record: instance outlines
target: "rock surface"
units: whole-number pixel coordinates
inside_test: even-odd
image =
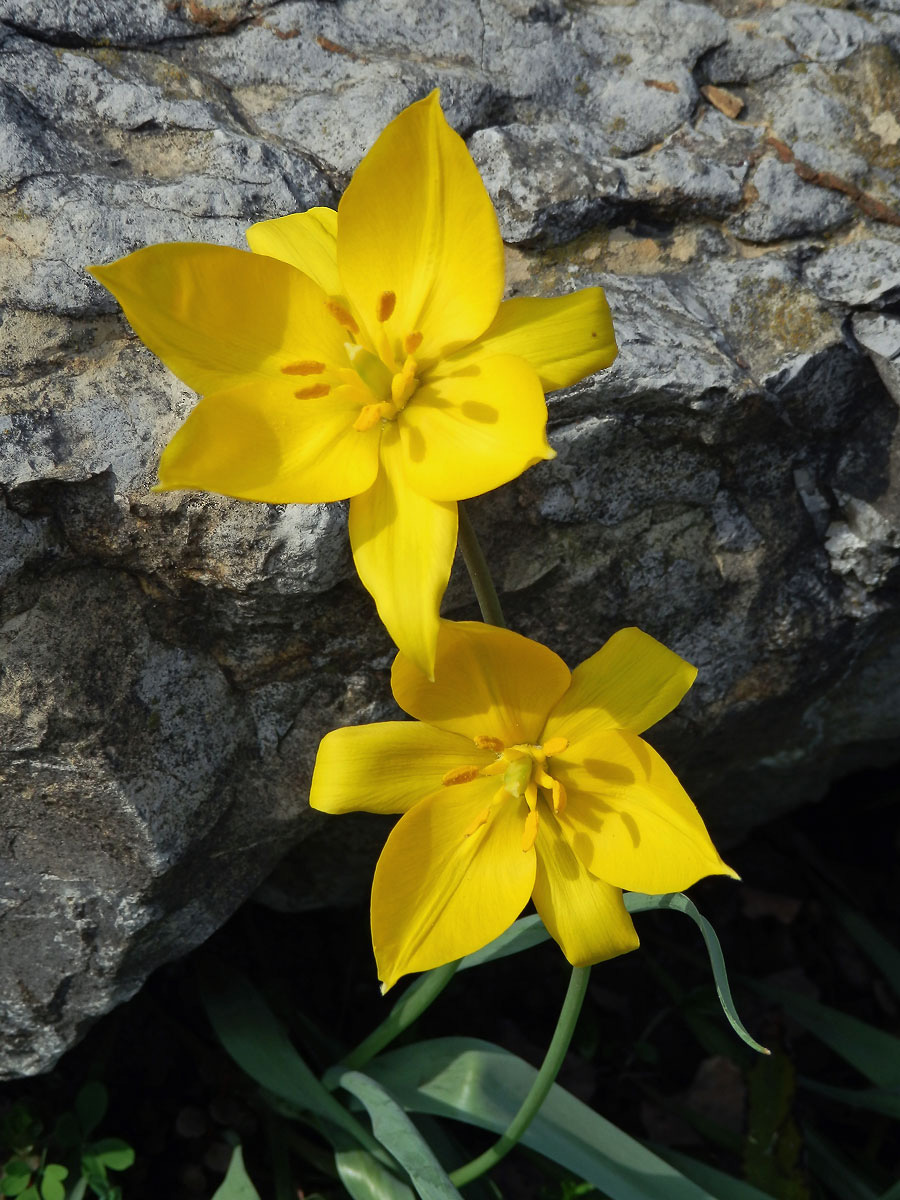
[[[544,294],[602,282],[615,314],[622,355],[611,370],[550,399],[550,430],[559,457],[472,506],[513,624],[578,662],[621,624],[639,624],[700,666],[700,678],[684,706],[654,734],[723,840],[819,794],[836,773],[896,757],[900,744],[900,467],[896,432],[900,379],[900,9],[894,0],[842,7],[738,1],[573,5],[557,0],[460,0],[434,5],[358,0],[160,0],[99,4],[78,0],[0,0],[0,246],[3,390],[0,411],[0,1077],[45,1070],[96,1016],[131,994],[154,967],[199,943],[297,847],[264,891],[273,902],[312,906],[360,896],[384,829],[375,817],[327,822],[306,810],[306,792],[317,739],[332,726],[389,715],[390,644],[351,568],[342,505],[272,508],[201,495],[151,494],[159,453],[196,399],[142,347],[85,267],[159,240],[192,239],[240,246],[249,223],[336,199],[356,163],[391,115],[436,86],[483,172],[509,245],[509,291]],[[474,616],[467,580],[456,570],[444,612]]]

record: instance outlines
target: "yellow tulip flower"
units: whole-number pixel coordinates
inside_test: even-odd
[[[205,395],[161,456],[159,488],[205,490],[254,501],[313,503],[350,498],[349,533],[357,569],[397,647],[432,676],[441,599],[447,585],[457,538],[457,501],[491,490],[554,453],[546,443],[544,391],[564,387],[614,361],[616,348],[608,306],[599,287],[560,297],[501,300],[504,283],[503,247],[494,208],[462,139],[448,127],[435,92],[404,110],[387,126],[355,172],[335,212],[323,207],[256,224],[246,233],[251,252],[198,242],[153,245],[90,272],[116,296],[136,333],[186,384]]]
[[[481,623],[441,621],[433,683],[402,651],[393,666],[392,687],[397,703],[415,719],[335,729],[320,744],[311,789],[310,806],[333,814],[357,810],[403,814],[388,838],[376,868],[371,901],[372,935],[379,975],[385,991],[407,972],[428,970],[476,951],[506,930],[530,900],[573,966],[588,965],[637,948],[638,938],[622,899],[622,889],[658,894],[682,890],[706,874],[736,874],[721,860],[694,805],[660,755],[638,735],[674,708],[695,679],[696,669],[638,628],[622,629],[572,672],[553,651],[516,633]]]

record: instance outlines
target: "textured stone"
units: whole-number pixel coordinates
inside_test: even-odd
[[[158,455],[196,400],[132,335],[110,297],[83,270],[150,242],[188,238],[240,247],[251,222],[336,199],[359,158],[398,109],[439,85],[446,111],[479,163],[509,245],[509,294],[560,294],[595,282],[607,287],[622,354],[610,370],[549,398],[550,436],[559,456],[471,506],[514,627],[550,643],[574,664],[619,626],[637,623],[697,663],[701,675],[683,706],[654,733],[723,842],[799,803],[814,800],[837,773],[894,757],[900,747],[897,436],[900,161],[900,9],[894,0],[839,7],[679,3],[570,5],[559,0],[458,0],[436,5],[316,0],[145,0],[131,5],[0,0],[0,491],[0,959],[0,1076],[45,1070],[94,1018],[132,993],[153,968],[195,946],[254,891],[284,908],[340,903],[363,894],[385,825],[378,817],[328,821],[308,812],[305,798],[317,741],[330,727],[395,715],[387,684],[393,649],[351,567],[344,505],[266,506],[201,495],[152,493]],[[447,616],[474,616],[471,589],[458,563],[444,603]],[[708,85],[727,88],[737,99],[722,112]]]

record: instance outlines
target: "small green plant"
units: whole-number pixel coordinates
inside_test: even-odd
[[[95,1080],[86,1084],[77,1094],[73,1111],[64,1112],[47,1135],[43,1124],[23,1102],[16,1103],[0,1120],[0,1196],[28,1200],[83,1200],[88,1195],[102,1200],[122,1200],[122,1188],[110,1181],[109,1172],[125,1170],[134,1163],[134,1150],[119,1138],[91,1139],[106,1114],[108,1103],[107,1089]]]

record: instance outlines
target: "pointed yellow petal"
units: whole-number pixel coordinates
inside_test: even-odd
[[[312,503],[345,499],[371,488],[378,469],[379,430],[359,434],[352,426],[359,407],[339,389],[324,398],[299,399],[292,390],[295,384],[284,379],[276,383],[259,382],[204,397],[166,447],[159,464],[160,490],[197,489],[245,499],[273,503]]]
[[[434,499],[463,499],[484,493],[514,478],[537,461],[554,457],[545,436],[547,412],[542,389],[534,372],[523,360],[508,356],[457,365],[453,374],[430,373],[397,420],[406,456],[406,475],[413,488]]]
[[[329,295],[340,295],[342,291],[337,265],[337,211],[324,207],[316,207],[306,211],[256,223],[246,230],[247,242],[254,253],[272,257],[288,264],[310,277]]]
[[[503,291],[503,249],[497,219],[484,185],[462,139],[449,127],[441,111],[437,91],[429,96],[403,110],[386,128],[357,168],[339,204],[338,262],[343,288],[374,340],[383,294],[394,293],[396,305],[383,328],[400,342],[410,334],[423,334],[416,356],[423,361],[476,339],[489,325],[497,311]]]
[[[557,819],[574,852],[592,874],[617,887],[654,894],[681,891],[708,874],[737,875],[719,857],[699,813],[664,760],[636,734],[624,731],[606,731],[578,742],[579,762],[570,759],[571,749],[553,760],[555,772],[567,790],[567,806]]]
[[[533,898],[537,910],[552,937],[558,942],[572,966],[585,966],[612,958],[637,948],[639,940],[630,917],[625,908],[621,890],[590,875],[563,837],[557,820],[543,809],[537,840],[537,868]]]
[[[535,854],[521,849],[523,817],[515,803],[490,807],[494,785],[488,780],[481,779],[433,794],[410,809],[392,830],[378,863],[372,889],[372,934],[379,976],[386,990],[407,972],[428,970],[477,950],[502,933],[518,917],[531,895],[535,873]]]
[[[462,352],[468,359],[510,354],[524,358],[536,371],[545,391],[566,387],[589,375],[611,365],[618,354],[609,307],[602,289],[594,287],[559,297],[545,298],[513,298],[502,303],[492,324],[476,343]]]
[[[675,708],[695,680],[697,669],[661,643],[632,626],[614,633],[599,651],[579,665],[572,673],[572,685],[548,719],[544,740],[557,735],[567,738],[570,743],[579,738],[607,729],[624,728],[640,734]]]
[[[321,360],[327,363],[346,363],[343,332],[324,307],[325,295],[308,277],[274,259],[227,247],[197,243],[171,243],[147,247],[107,265],[89,268],[91,274],[117,298],[137,336],[184,382],[201,393],[219,391],[255,379],[278,378],[283,364],[299,360]]]
[[[354,560],[361,580],[375,600],[380,617],[397,646],[429,677],[433,668],[438,629],[440,603],[448,581],[455,551],[457,531],[457,505],[426,499],[408,485],[403,473],[403,458],[395,421],[383,430],[381,448],[381,468],[371,489],[351,500],[349,531]],[[377,430],[356,437],[377,436]]]
[[[468,739],[417,722],[396,721],[336,729],[325,736],[319,746],[308,802],[312,808],[331,813],[358,811],[385,813],[405,812],[414,804],[440,788],[445,775],[462,764],[488,762],[495,756],[474,748]]]
[[[570,672],[562,660],[548,648],[516,633],[478,622],[441,621],[433,683],[429,682],[419,667],[402,652],[395,659],[392,674],[392,689],[399,706],[418,719],[473,739],[485,735],[499,738],[506,746],[537,741],[547,714],[569,684]]]

